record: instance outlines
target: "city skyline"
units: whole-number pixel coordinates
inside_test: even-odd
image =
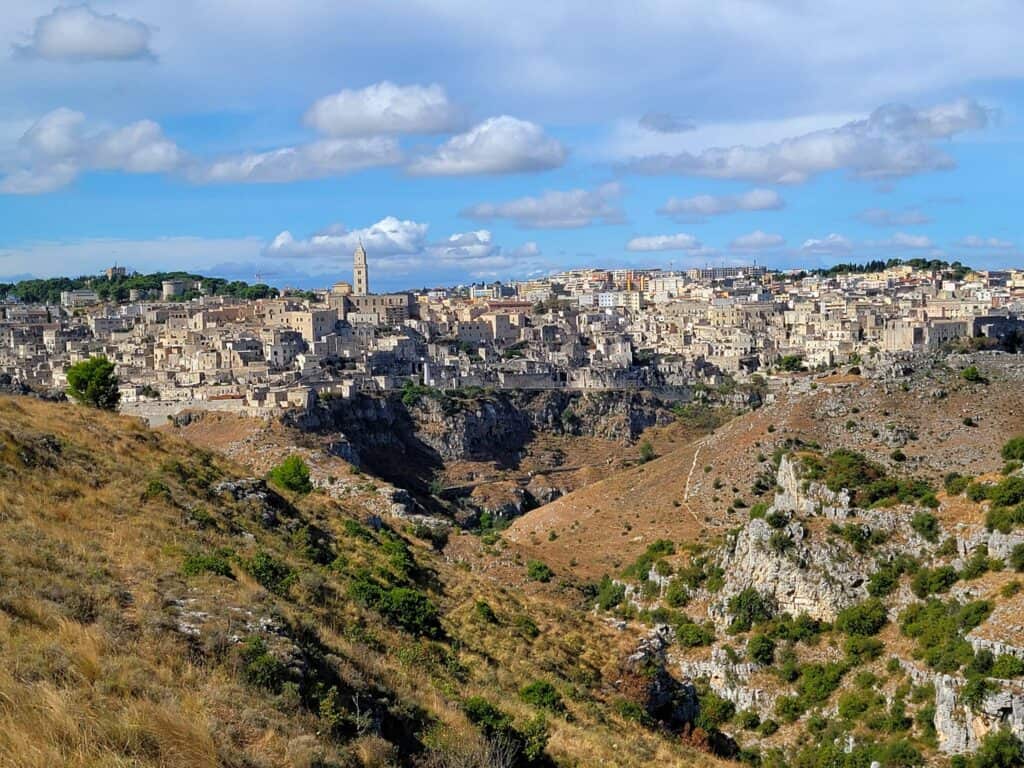
[[[364,240],[380,289],[530,277],[574,267],[686,267],[754,262],[773,268],[828,266],[837,262],[936,257],[991,269],[1024,263],[1013,194],[1022,176],[1020,103],[1023,69],[1007,36],[1024,21],[1024,9],[995,1],[978,10],[912,3],[899,7],[797,9],[781,3],[646,3],[629,15],[563,3],[554,8],[528,4],[501,13],[502,25],[471,4],[409,3],[386,22],[369,6],[341,9],[313,0],[296,4],[286,17],[270,4],[240,9],[230,2],[167,9],[153,2],[97,2],[69,7],[29,0],[0,20],[5,66],[0,69],[0,96],[8,108],[0,124],[0,280],[92,273],[118,261],[141,271],[184,269],[222,277],[310,287],[344,279],[355,243]],[[969,50],[948,44],[954,35],[973,39]]]

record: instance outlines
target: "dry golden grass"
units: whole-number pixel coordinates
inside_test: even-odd
[[[525,682],[548,679],[562,692],[572,719],[551,716],[549,753],[564,765],[699,765],[712,763],[670,739],[610,715],[606,705],[619,661],[636,637],[613,631],[573,603],[579,598],[543,590],[529,593],[505,588],[488,575],[449,563],[422,543],[411,544],[426,588],[442,610],[445,639],[418,639],[385,623],[377,613],[359,608],[344,593],[353,572],[391,569],[378,547],[345,534],[349,511],[318,493],[295,501],[295,521],[267,528],[242,503],[210,495],[211,479],[245,477],[246,470],[127,418],[27,399],[0,398],[0,764],[4,768],[128,768],[407,765],[414,760],[396,735],[401,728],[417,729],[425,743],[476,743],[480,736],[461,711],[460,702],[469,695],[485,695],[522,724],[536,713],[516,695]],[[301,645],[315,649],[329,679],[342,686],[346,710],[376,706],[392,725],[386,734],[368,726],[332,736],[317,708],[287,687],[275,694],[246,683],[241,673],[240,640],[256,632],[279,654]],[[268,592],[239,565],[261,547],[296,571],[297,583],[279,596]],[[346,565],[337,569],[313,563],[297,549],[290,532],[299,523],[315,525],[329,535]],[[207,574],[184,576],[181,565],[188,553],[232,549],[232,578]],[[494,624],[479,621],[475,608],[478,599],[490,603],[500,619]],[[538,626],[537,638],[521,632],[516,621],[527,616]]]

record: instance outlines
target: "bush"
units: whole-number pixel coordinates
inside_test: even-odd
[[[665,602],[672,608],[682,608],[690,601],[690,593],[683,579],[678,577],[672,579],[666,587],[664,595]]]
[[[923,599],[935,593],[944,593],[958,580],[959,576],[954,568],[950,566],[941,566],[935,569],[921,568],[915,575],[911,584],[911,588],[916,597]]]
[[[563,712],[565,708],[561,696],[551,683],[539,680],[528,684],[521,688],[519,694],[521,699],[527,704],[556,713]]]
[[[1005,443],[1001,450],[1001,457],[1007,461],[1024,461],[1024,434],[1014,438]]]
[[[77,363],[69,367],[66,372],[68,385],[67,394],[76,401],[85,405],[105,410],[116,410],[120,401],[120,396],[118,380],[115,374],[115,365],[102,355]]]
[[[478,618],[486,623],[494,624],[498,623],[498,618],[493,608],[485,600],[477,600],[474,606],[474,612],[477,617]]]
[[[656,453],[652,444],[648,440],[641,443],[639,450],[639,458],[641,463],[646,463],[656,458]]]
[[[776,644],[768,635],[758,634],[752,637],[748,643],[747,648],[747,654],[751,661],[763,665],[768,666],[774,663]]]
[[[243,643],[239,651],[242,663],[241,670],[243,679],[248,683],[255,686],[275,693],[279,692],[285,680],[286,668],[283,663],[270,654],[264,641],[257,636],[251,636]]]
[[[972,365],[962,370],[960,376],[966,381],[972,383],[986,383],[987,379],[982,375],[977,367]]]
[[[675,627],[676,633],[676,640],[682,647],[698,647],[710,645],[715,639],[714,631],[712,625],[708,624],[701,625],[689,620],[684,620]]]
[[[911,523],[912,529],[919,535],[926,540],[933,543],[937,541],[939,534],[939,526],[938,521],[934,514],[922,511],[917,511],[913,516]]]
[[[182,567],[182,573],[187,576],[194,576],[206,572],[232,579],[232,572],[229,559],[230,553],[226,550],[218,550],[211,553],[193,553],[185,557]]]
[[[975,655],[971,646],[962,636],[986,619],[993,607],[986,601],[977,601],[963,605],[954,600],[946,602],[933,598],[926,602],[910,605],[900,615],[900,627],[903,634],[918,641],[914,657],[923,659],[928,666],[940,672],[951,674],[973,661]]]
[[[536,560],[530,560],[527,565],[527,576],[529,580],[544,583],[550,582],[554,575],[552,569],[543,562]]]
[[[609,610],[621,604],[625,597],[625,586],[619,583],[614,582],[611,578],[605,575],[599,583],[596,602],[599,608],[603,610]]]
[[[1006,729],[990,731],[983,739],[981,745],[970,761],[971,768],[1019,768],[1024,765],[1024,746],[1019,739]]]
[[[255,553],[253,557],[243,562],[244,569],[259,583],[269,591],[278,594],[285,594],[296,579],[294,571],[285,563],[277,559],[265,550],[261,549]]]
[[[717,694],[705,685],[698,690],[699,712],[694,724],[710,733],[717,731],[720,726],[733,718],[736,712],[735,705]]]
[[[489,735],[500,733],[510,729],[512,722],[511,717],[503,712],[497,707],[481,696],[473,696],[466,699],[463,703],[462,708],[467,717],[473,724],[478,726]]]
[[[774,614],[774,606],[770,600],[762,595],[753,587],[748,587],[730,599],[728,603],[728,613],[734,617],[728,631],[732,633],[749,631],[754,624],[770,620]]]
[[[944,482],[944,487],[948,495],[953,496],[960,495],[965,491],[972,481],[970,477],[961,475],[958,473],[954,472],[946,475]]]
[[[277,486],[296,493],[303,494],[309,493],[312,489],[309,467],[299,455],[291,455],[270,471],[268,477]]]
[[[872,597],[863,602],[845,609],[839,613],[835,624],[836,628],[848,635],[865,637],[872,636],[878,633],[887,621],[887,614],[885,606],[879,598]]]
[[[1009,558],[1011,567],[1018,572],[1024,572],[1024,544],[1017,544],[1012,550]]]
[[[992,677],[1003,679],[1010,679],[1024,675],[1024,660],[1008,654],[1001,654],[994,661],[990,671]]]
[[[365,578],[360,578],[350,583],[348,590],[349,597],[362,606],[376,610],[389,622],[415,635],[431,637],[437,637],[440,633],[439,616],[437,608],[427,596],[415,589],[407,587],[394,587],[386,589]]]

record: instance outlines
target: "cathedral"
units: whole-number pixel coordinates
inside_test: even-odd
[[[331,290],[331,303],[340,310],[342,318],[354,324],[397,325],[416,315],[418,306],[412,294],[406,293],[384,294],[371,294],[369,288],[368,255],[361,241],[353,254],[353,284],[341,282],[335,284]]]

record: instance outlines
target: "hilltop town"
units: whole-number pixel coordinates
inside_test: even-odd
[[[384,392],[417,385],[446,390],[480,387],[511,390],[619,390],[720,384],[782,370],[819,369],[942,349],[1017,348],[1024,339],[1024,271],[973,271],[959,264],[918,261],[842,266],[819,272],[771,272],[759,266],[699,268],[681,272],[657,270],[574,270],[528,281],[384,294],[370,291],[368,255],[361,245],[354,254],[352,283],[340,282],[325,290],[279,293],[272,288],[176,276],[161,281],[159,290],[122,287],[132,278],[124,267],[113,267],[84,286],[60,292],[60,304],[19,300],[18,286],[9,286],[0,310],[0,371],[21,385],[41,390],[63,390],[69,365],[100,354],[116,363],[124,409],[157,420],[187,407],[256,415],[309,406],[318,397],[349,397],[358,392]]]

